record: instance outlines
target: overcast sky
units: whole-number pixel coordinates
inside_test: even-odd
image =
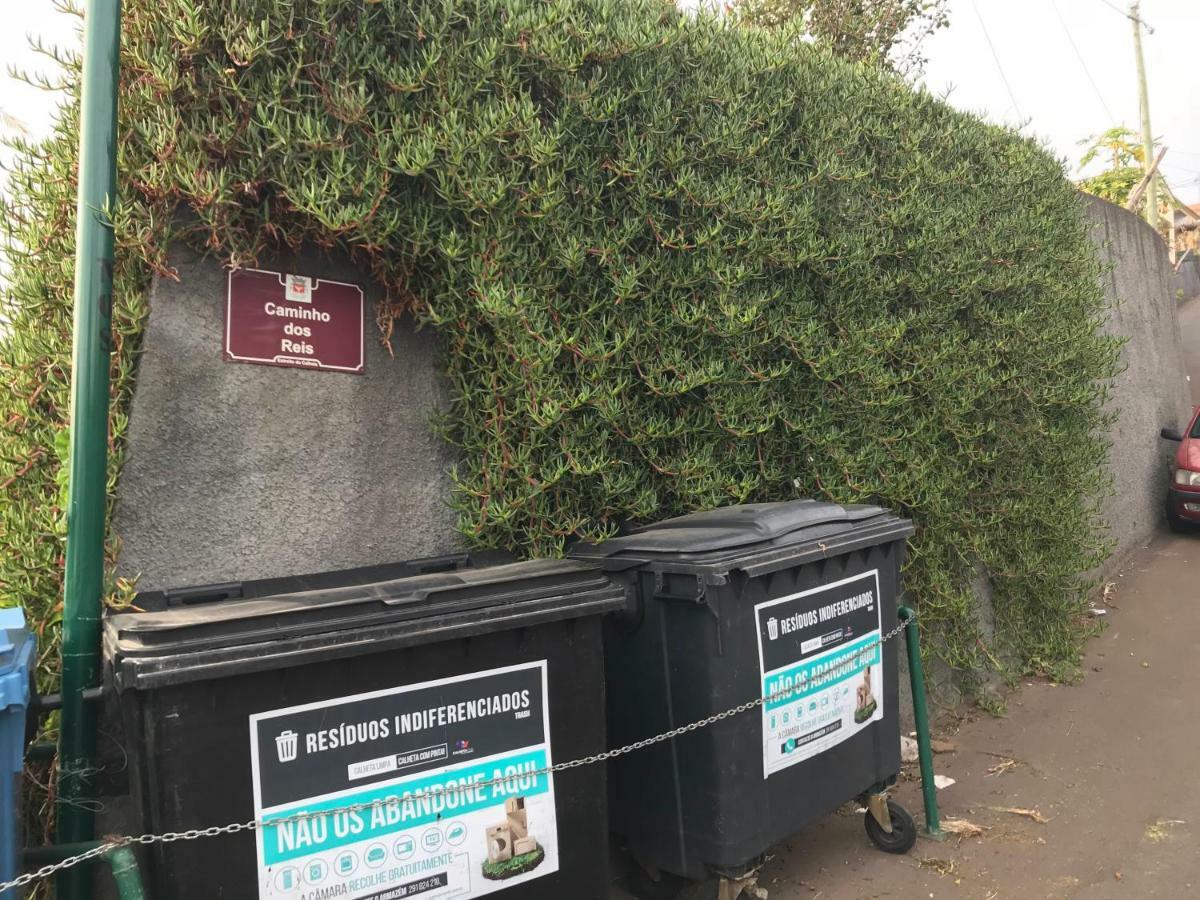
[[[950,90],[948,101],[960,108],[977,112],[992,121],[1023,127],[1022,132],[1044,139],[1058,155],[1076,162],[1082,153],[1076,142],[1118,123],[1140,131],[1136,71],[1131,21],[1120,11],[1129,5],[1122,0],[1056,0],[951,0],[951,24],[926,42],[929,63],[924,81],[939,96]],[[1143,35],[1153,132],[1168,149],[1162,166],[1173,189],[1186,203],[1200,202],[1200,0],[1142,0],[1141,17],[1155,32]]]
[[[37,136],[48,132],[58,96],[31,87],[8,76],[12,68],[31,70],[53,75],[55,63],[31,49],[29,36],[40,36],[45,44],[75,48],[79,46],[78,26],[82,23],[77,17],[61,13],[52,5],[51,0],[6,0],[0,37],[0,111],[19,120],[30,134]],[[6,148],[0,148],[0,160],[7,160],[10,154]],[[0,123],[5,135],[13,130]]]
[[[1131,22],[1121,11],[1126,0],[951,0],[951,25],[926,42],[929,64],[924,81],[934,94],[948,94],[949,102],[996,122],[1007,123],[1045,141],[1060,156],[1075,162],[1081,154],[1078,141],[1118,123],[1138,129],[1138,108]],[[1154,132],[1169,149],[1163,168],[1177,194],[1188,203],[1200,202],[1200,0],[1142,0],[1142,16],[1155,32],[1144,37]],[[78,20],[55,10],[50,0],[6,0],[0,39],[0,59],[5,65],[52,71],[52,65],[28,48],[27,34],[39,35],[49,43],[76,46]],[[0,77],[0,109],[22,121],[35,136],[48,129],[55,98],[4,77]]]

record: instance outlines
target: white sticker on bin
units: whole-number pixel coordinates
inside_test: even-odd
[[[465,898],[481,896],[558,871],[559,860],[553,776],[539,771],[551,765],[545,660],[259,713],[250,717],[255,814],[267,824],[257,831],[259,898],[274,900],[335,897],[362,900]],[[309,818],[287,819],[300,812],[317,813]],[[373,803],[350,812],[332,810]]]
[[[881,611],[878,570],[872,570],[846,579],[755,605],[762,698],[775,697],[762,704],[763,779],[829,749],[883,718],[881,635]]]

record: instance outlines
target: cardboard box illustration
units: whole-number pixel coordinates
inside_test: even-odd
[[[524,838],[528,836],[528,822],[523,797],[506,799],[505,808],[507,824],[514,838]]]
[[[508,798],[504,805],[505,821],[486,828],[488,856],[484,871],[486,878],[506,878],[537,866],[544,857],[538,842],[529,832],[528,816],[524,797]],[[503,865],[517,859],[514,869]],[[526,861],[521,857],[530,857]]]
[[[511,859],[513,855],[513,838],[510,830],[507,825],[497,825],[486,828],[486,835],[489,861],[494,863],[503,862]]]

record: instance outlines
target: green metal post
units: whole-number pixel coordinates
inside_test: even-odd
[[[942,837],[934,777],[923,668],[920,655],[919,632],[915,615],[910,608],[901,606],[898,612],[899,619],[906,623],[905,634],[920,767],[925,816],[925,835],[937,839]]]
[[[142,880],[136,856],[128,846],[113,849],[102,856],[110,868],[116,887],[119,900],[144,900],[147,896]],[[104,841],[88,841],[71,844],[54,845],[25,849],[23,855],[25,866],[37,867],[58,862],[93,850],[103,845]],[[89,863],[84,863],[75,868],[90,873],[91,867]]]
[[[85,16],[81,103],[74,296],[74,326],[70,418],[69,494],[62,646],[62,708],[59,747],[58,840],[67,844],[93,838],[94,824],[87,771],[92,767],[95,744],[95,708],[82,694],[98,680],[107,490],[107,459],[113,251],[114,241],[110,215],[116,201],[117,109],[121,0],[88,0]],[[81,900],[91,896],[90,872],[72,869],[60,876],[58,896],[64,900]]]
[[[120,900],[143,900],[147,897],[141,878],[136,858],[132,850],[128,847],[120,847],[110,852],[107,857],[113,877],[116,883],[117,893]]]

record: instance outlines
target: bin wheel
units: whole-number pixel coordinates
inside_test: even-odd
[[[892,830],[890,834],[884,831],[869,812],[865,815],[865,825],[868,836],[874,845],[885,852],[896,854],[905,854],[914,847],[917,837],[917,827],[913,816],[901,805],[889,799],[886,804],[891,820]]]

